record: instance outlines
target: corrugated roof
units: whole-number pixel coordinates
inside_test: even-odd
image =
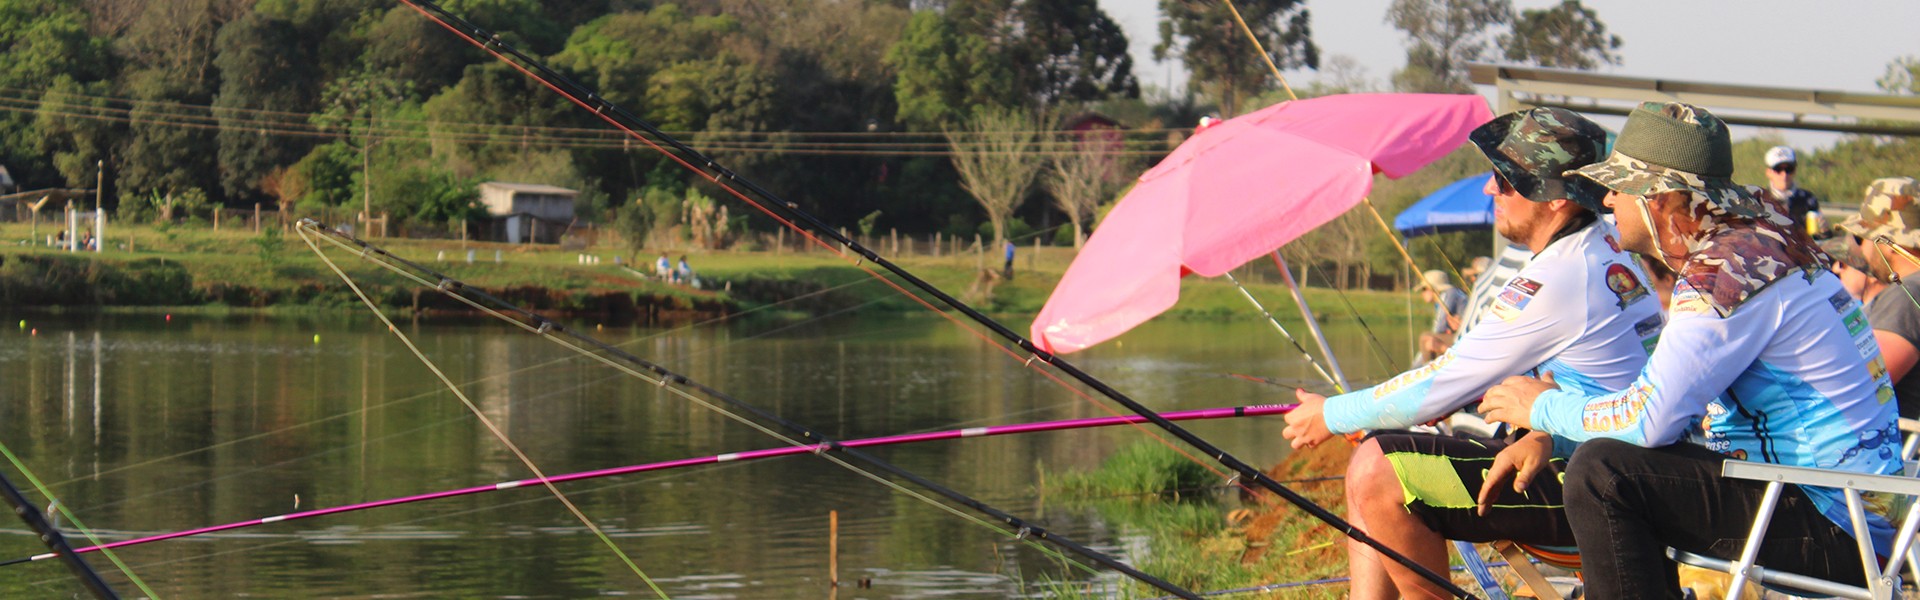
[[[481,183],[481,187],[492,187],[509,191],[538,194],[565,195],[576,195],[580,192],[575,190],[548,185],[523,183],[490,181]]]

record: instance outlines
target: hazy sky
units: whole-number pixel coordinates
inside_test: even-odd
[[[1816,3],[1803,0],[1753,0],[1727,1],[1691,0],[1587,0],[1611,32],[1623,38],[1622,65],[1601,69],[1612,74],[1730,83],[1871,92],[1889,61],[1901,55],[1920,55],[1920,2],[1909,0],[1840,0]],[[1360,62],[1368,78],[1383,87],[1393,71],[1404,65],[1404,39],[1383,20],[1389,0],[1309,0],[1314,38],[1324,58],[1343,54]],[[1127,30],[1142,86],[1184,85],[1185,77],[1179,66],[1153,62],[1150,49],[1158,40],[1158,0],[1099,0],[1104,9]],[[1514,0],[1515,9],[1542,8],[1557,4],[1557,0]],[[1827,142],[1832,136],[1794,134],[1794,144]],[[1312,72],[1287,72],[1290,81],[1298,85],[1314,80]]]

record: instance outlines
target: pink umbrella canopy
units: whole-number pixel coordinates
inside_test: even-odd
[[[1200,130],[1147,172],[1106,217],[1072,264],[1032,325],[1031,338],[1050,353],[1071,353],[1116,336],[1172,307],[1178,297],[1181,278],[1189,272],[1214,277],[1276,249],[1356,206],[1370,191],[1373,173],[1401,178],[1461,146],[1474,128],[1493,117],[1482,97],[1475,95],[1426,94],[1355,94],[1284,102]]]

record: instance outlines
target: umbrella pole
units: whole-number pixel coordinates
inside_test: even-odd
[[[1318,373],[1324,379],[1334,386],[1340,394],[1348,391],[1344,376],[1340,374],[1337,364],[1333,366],[1332,374],[1322,366],[1277,320],[1264,305],[1251,294],[1229,271],[1225,276],[1231,281],[1245,298],[1257,308],[1268,321],[1289,342]],[[1283,266],[1282,271],[1288,282],[1292,282],[1291,276],[1286,274]],[[1307,318],[1310,327],[1314,326],[1310,313]],[[1326,347],[1323,340],[1320,346],[1325,353]],[[1329,361],[1333,360],[1331,354],[1327,354]],[[1297,288],[1294,293],[1299,298]],[[1319,335],[1315,327],[1315,335]]]
[[[1271,253],[1282,276],[1302,314],[1310,331],[1338,381],[1337,385],[1343,393],[1351,389],[1328,342],[1306,300],[1302,290],[1291,273],[1290,267],[1277,249]]]

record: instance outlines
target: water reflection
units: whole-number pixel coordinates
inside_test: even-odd
[[[357,317],[26,316],[40,333],[8,332],[0,343],[0,437],[90,525],[114,540],[306,509],[485,484],[531,476],[416,359],[370,319]],[[562,489],[674,597],[746,598],[827,596],[827,513],[839,510],[842,579],[872,578],[872,589],[843,589],[838,597],[1002,597],[1018,592],[1018,578],[1061,577],[1059,563],[1014,541],[817,458],[802,456],[572,483]],[[544,491],[521,489],[340,515],[123,549],[119,554],[163,596],[352,596],[370,594],[545,598],[647,592],[643,584]],[[806,324],[746,323],[684,330],[608,329],[595,335],[735,396],[842,439],[1025,421],[1103,416],[1112,412],[940,319],[867,315]],[[474,321],[403,323],[405,330],[485,414],[550,474],[778,446],[767,435],[515,329]],[[1284,401],[1292,392],[1224,376],[1233,373],[1304,379],[1311,373],[1264,324],[1165,322],[1073,358],[1079,366],[1159,410]],[[1144,438],[1143,431],[1114,427],[871,449],[875,455],[1096,548],[1126,554],[1134,544],[1090,513],[1049,506],[1032,491],[1038,472],[1090,468],[1119,447]],[[1191,429],[1256,465],[1283,457],[1275,419],[1191,423]],[[0,568],[0,594],[64,594],[78,588],[51,562]],[[1358,329],[1334,327],[1341,362],[1361,378],[1386,372]],[[43,551],[22,527],[0,523],[0,559]],[[126,579],[96,559],[110,583]]]

